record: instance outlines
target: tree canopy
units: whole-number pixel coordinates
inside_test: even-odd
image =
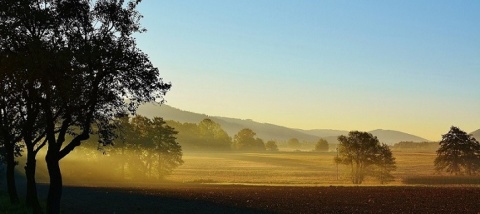
[[[320,138],[318,142],[315,145],[315,149],[313,150],[318,151],[328,151],[329,147],[328,141],[322,138]]]
[[[377,178],[383,183],[392,179],[390,172],[395,170],[395,160],[389,148],[386,144],[380,144],[377,138],[370,133],[366,132],[352,131],[346,136],[342,135],[338,137],[339,143],[339,156],[334,159],[336,163],[348,165],[351,167],[350,175],[353,184],[361,184],[364,180],[366,176],[372,176]]]
[[[276,141],[270,140],[265,144],[266,151],[268,151],[275,152],[279,150],[277,145]]]
[[[168,125],[174,128],[178,131],[178,141],[182,146],[184,150],[201,151],[205,150],[212,151],[225,151],[231,149],[232,140],[219,124],[214,121],[210,119],[206,118],[201,121],[197,124],[193,123],[182,123],[175,121],[166,121]]]
[[[440,147],[437,151],[437,156],[434,162],[435,168],[438,172],[445,171],[448,173],[458,175],[472,175],[477,174],[480,168],[480,143],[472,136],[463,131],[457,127],[452,126],[447,134],[442,135],[442,139],[439,143]]]
[[[256,133],[250,129],[246,128],[241,130],[234,136],[233,144],[233,148],[236,150],[241,151],[265,151],[265,145],[262,139],[258,138],[255,137]]]
[[[128,2],[113,0],[91,1],[80,0],[72,1],[34,1],[22,0],[18,1],[0,0],[0,31],[1,38],[0,43],[2,76],[11,79],[18,78],[18,82],[23,83],[20,87],[13,87],[7,94],[16,94],[23,92],[37,92],[21,98],[38,104],[41,118],[44,122],[43,131],[47,139],[48,147],[46,158],[50,179],[47,209],[47,213],[58,213],[62,191],[62,182],[59,161],[66,156],[83,141],[88,139],[93,132],[92,125],[96,126],[102,144],[110,144],[114,136],[112,119],[127,112],[134,113],[139,104],[151,101],[161,102],[171,85],[162,81],[158,69],[153,66],[146,55],[136,45],[134,34],[144,32],[139,23],[141,16],[136,9],[140,1],[134,0]],[[74,136],[71,140],[66,141],[66,135]],[[17,108],[27,108],[22,102]]]

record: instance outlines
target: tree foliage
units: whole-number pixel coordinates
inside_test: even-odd
[[[2,67],[7,67],[8,76],[19,78],[19,82],[31,83],[36,94],[22,97],[39,103],[45,136],[48,143],[48,149],[46,157],[50,180],[47,208],[47,213],[59,213],[62,190],[62,181],[59,161],[66,156],[76,147],[89,138],[93,131],[92,126],[96,125],[102,144],[108,144],[112,142],[114,125],[109,122],[117,115],[135,111],[139,104],[150,101],[162,102],[164,93],[170,89],[170,84],[164,83],[160,77],[158,69],[151,64],[146,54],[137,48],[133,33],[144,32],[139,23],[141,16],[135,8],[140,1],[134,0],[128,2],[113,0],[87,1],[83,0],[69,1],[34,1],[22,0],[16,1],[0,0],[1,37]],[[68,135],[74,136],[71,140],[66,141]]]
[[[378,138],[367,132],[351,131],[347,136],[342,135],[338,137],[339,143],[339,156],[334,159],[336,163],[348,165],[351,167],[351,179],[353,184],[361,184],[364,180],[366,176],[372,176],[377,178],[383,183],[392,179],[390,172],[395,170],[395,159],[387,145],[379,143]]]
[[[269,140],[265,145],[266,151],[268,151],[275,152],[279,150],[276,142],[272,140]]]
[[[167,124],[172,127],[179,132],[177,136],[178,136],[178,141],[182,146],[184,150],[200,151],[204,150],[213,151],[226,151],[231,149],[232,140],[219,124],[210,119],[206,118],[197,124],[193,123],[182,123],[175,121],[167,121]]]
[[[442,135],[442,139],[439,143],[440,147],[437,151],[437,156],[434,162],[435,168],[438,172],[445,171],[448,173],[458,175],[472,175],[477,174],[480,168],[480,144],[475,138],[458,128],[454,126],[452,126],[447,134]]]
[[[238,151],[265,151],[265,145],[262,139],[258,138],[255,137],[256,133],[250,129],[246,128],[241,130],[234,136],[233,144],[233,148]]]
[[[319,152],[322,151],[327,151],[329,150],[329,146],[328,141],[322,138],[320,138],[318,142],[315,144],[315,148],[314,150]]]
[[[167,175],[171,173],[173,169],[183,164],[181,147],[176,141],[176,132],[172,127],[168,126],[162,118],[156,117],[152,119],[137,115],[128,122],[128,118],[122,118],[118,120],[119,124],[118,134],[120,137],[114,141],[114,146],[110,154],[115,157],[119,157],[119,170],[123,179],[130,177],[136,179],[145,180],[162,179]]]

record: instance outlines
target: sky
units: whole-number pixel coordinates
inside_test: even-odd
[[[144,16],[141,22],[148,32],[136,35],[138,47],[148,55],[155,66],[159,68],[164,81],[171,82],[173,86],[166,96],[166,104],[188,111],[210,115],[247,119],[301,129],[328,129],[368,131],[376,129],[385,129],[402,131],[432,140],[439,140],[453,124],[468,133],[480,129],[480,24],[480,1],[409,1],[273,0],[181,0],[144,0],[137,9]]]

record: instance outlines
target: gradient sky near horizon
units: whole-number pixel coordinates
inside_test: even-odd
[[[454,125],[469,133],[480,128],[480,1],[346,1],[282,0],[181,0],[143,0],[138,9],[144,17],[140,23],[149,31],[136,36],[139,48],[148,54],[151,60],[160,70],[164,80],[174,85],[166,97],[167,104],[183,110],[211,115],[248,119],[295,128],[310,129],[370,130],[387,129],[402,131],[436,141]]]

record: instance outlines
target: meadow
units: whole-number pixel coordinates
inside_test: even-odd
[[[349,168],[344,165],[338,165],[338,174],[337,171],[337,166],[332,159],[336,156],[336,152],[293,152],[249,153],[185,153],[183,157],[184,164],[175,170],[167,179],[170,181],[182,183],[206,183],[239,184],[282,185],[349,185]],[[414,177],[435,176],[435,172],[433,166],[433,162],[436,156],[435,152],[406,152],[396,151],[394,154],[397,164],[397,170],[392,173],[396,179],[388,185],[402,185],[404,179]],[[378,181],[367,178],[365,185],[379,185]]]

